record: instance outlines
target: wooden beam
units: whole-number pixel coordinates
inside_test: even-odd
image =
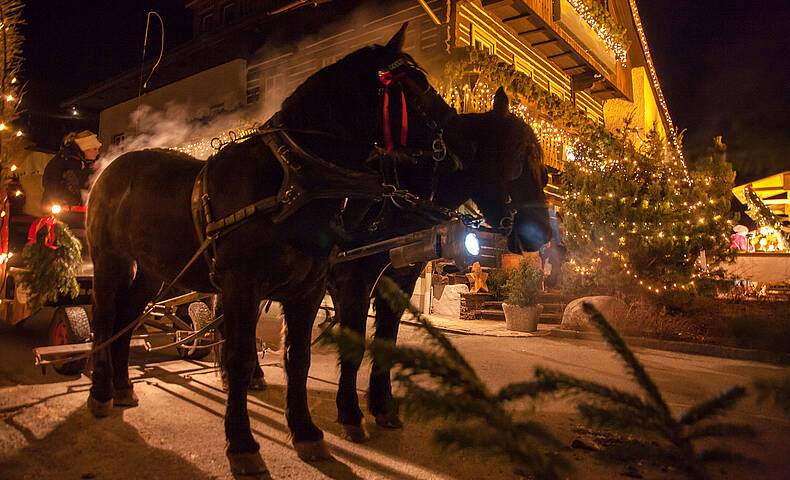
[[[540,46],[546,44],[555,43],[553,42],[557,42],[560,40],[555,38],[556,39],[551,39],[539,42],[533,43],[530,45],[533,47]]]
[[[585,68],[585,69],[589,68],[585,65],[578,65],[570,67],[562,68],[562,71],[566,72],[577,69],[581,68]]]
[[[483,7],[495,6],[498,5],[511,4],[513,0],[484,0],[481,2]]]
[[[545,27],[538,27],[533,29],[532,29],[521,32],[518,33],[519,36],[524,35],[528,35],[534,33],[541,32],[545,30]]]
[[[525,13],[517,15],[510,17],[504,18],[502,21],[505,23],[513,21],[531,16],[531,14],[529,13]]]
[[[545,58],[550,59],[552,59],[567,55],[574,53],[571,51],[567,51],[558,54],[550,55]]]

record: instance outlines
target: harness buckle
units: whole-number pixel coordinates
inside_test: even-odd
[[[289,205],[293,203],[299,195],[299,193],[294,186],[290,186],[280,195],[280,202]]]

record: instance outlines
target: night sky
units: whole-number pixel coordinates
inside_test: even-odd
[[[790,8],[785,1],[765,0],[758,2],[707,0],[683,1],[642,1],[638,3],[656,67],[675,125],[686,130],[685,144],[691,157],[712,142],[713,135],[722,135],[729,146],[729,158],[739,172],[739,181],[790,169],[790,91],[790,42],[787,31],[790,24]],[[166,49],[191,38],[191,14],[183,8],[182,0],[126,0],[119,2],[93,0],[78,2],[30,1],[25,10],[25,78],[28,82],[26,104],[33,119],[31,137],[45,143],[53,137],[52,132],[70,128],[52,120],[68,113],[57,106],[60,102],[87,89],[90,85],[139,66],[147,10],[156,9],[165,19]],[[152,21],[155,28],[149,42],[148,56],[158,54],[158,25]]]

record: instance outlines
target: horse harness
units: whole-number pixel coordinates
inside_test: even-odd
[[[371,158],[391,158],[394,165],[405,156],[395,150],[390,131],[388,103],[389,85],[395,81],[401,86],[402,120],[400,144],[405,147],[408,124],[404,91],[408,89],[416,98],[410,102],[436,137],[432,145],[433,173],[431,199],[427,202],[404,190],[399,190],[396,167],[393,176],[382,170],[377,174],[360,172],[339,166],[318,157],[299,146],[288,133],[293,132],[331,136],[325,132],[292,130],[280,125],[280,114],[276,114],[253,135],[260,137],[281,165],[283,172],[283,181],[277,193],[248,205],[223,218],[215,219],[207,186],[208,161],[197,175],[191,194],[191,211],[199,243],[209,242],[212,252],[204,247],[202,254],[209,268],[211,284],[219,290],[216,280],[216,239],[257,214],[270,214],[273,224],[281,224],[311,201],[322,199],[376,199],[388,197],[400,208],[393,198],[403,199],[411,208],[428,210],[436,218],[452,217],[450,210],[434,205],[432,201],[436,188],[438,167],[448,153],[440,126],[423,108],[420,102],[431,90],[430,86],[422,92],[404,73],[395,74],[396,70],[410,63],[404,56],[379,71],[383,100],[383,129],[387,150],[374,146]]]

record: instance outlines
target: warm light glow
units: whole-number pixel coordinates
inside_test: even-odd
[[[22,194],[21,190],[16,190],[15,195],[16,196],[20,196]]]
[[[18,132],[17,130],[16,136],[18,137],[23,135],[23,133],[20,129]]]
[[[10,102],[11,100],[12,102],[14,98],[11,94],[7,95],[6,100]]]
[[[61,212],[61,206],[56,204],[57,205],[52,205],[51,210],[51,211],[53,214],[57,214]]]
[[[13,172],[17,170],[17,166],[15,165],[13,165],[10,167],[10,171]]]

